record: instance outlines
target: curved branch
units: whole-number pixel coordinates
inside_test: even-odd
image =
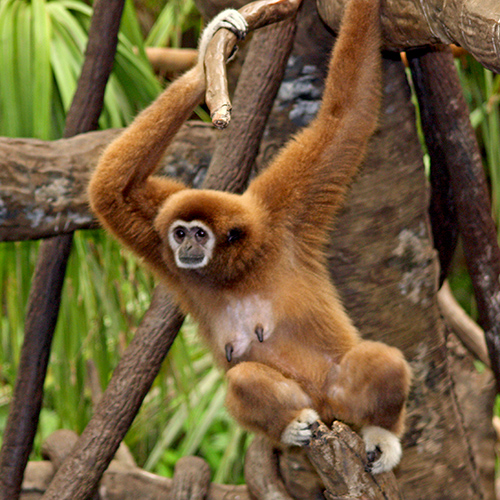
[[[227,84],[226,61],[235,46],[237,39],[236,35],[225,28],[217,32],[209,44],[205,57],[205,63],[207,84],[206,103],[211,112],[212,122],[219,129],[225,128],[229,124],[231,107]],[[244,6],[239,11],[247,20],[249,32],[274,23],[284,20],[296,14],[302,0],[260,0]]]
[[[437,295],[438,303],[442,314],[447,324],[453,333],[455,333],[460,340],[471,353],[487,366],[491,367],[483,331],[472,318],[470,318],[453,296],[451,288],[446,280]]]

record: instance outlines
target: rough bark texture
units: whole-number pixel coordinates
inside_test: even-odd
[[[383,26],[385,47],[390,50],[404,51],[410,48],[434,44],[448,44],[453,43],[466,49],[482,64],[496,72],[500,72],[500,3],[496,0],[393,0],[389,2],[383,2]],[[348,0],[317,0],[317,6],[323,20],[332,30],[337,31],[345,4]],[[249,0],[196,0],[197,5],[206,19],[210,19],[224,8],[233,7],[239,8]]]
[[[82,134],[70,139],[63,139],[51,142],[34,139],[20,139],[0,138],[0,241],[15,241],[41,238],[91,227],[96,224],[88,206],[86,189],[90,176],[102,151],[109,142],[119,134],[120,130],[107,130]],[[178,178],[187,184],[200,186],[211,158],[215,144],[216,132],[211,126],[200,122],[192,122],[183,126],[175,141],[168,150],[163,161],[163,173]]]
[[[113,460],[105,473],[99,486],[99,500],[164,500],[168,499],[183,500],[189,499],[191,497],[171,497],[173,489],[172,479],[158,476],[127,465],[118,460]],[[29,462],[23,485],[23,490],[20,500],[41,500],[45,491],[54,477],[54,466],[50,461]],[[252,500],[245,486],[238,486],[215,484],[211,483],[205,500]]]
[[[464,48],[486,67],[498,72],[500,68],[500,3],[496,0],[394,0],[390,2],[384,2],[383,19],[384,42],[387,49],[392,50],[404,51],[410,48],[434,44],[448,44],[453,43]],[[336,29],[347,0],[317,0],[318,9],[323,19],[332,29]]]
[[[339,221],[340,230],[335,232],[332,241],[331,267],[334,280],[339,287],[346,306],[355,322],[365,336],[378,339],[401,348],[411,362],[415,377],[408,410],[408,429],[404,437],[405,452],[398,476],[403,495],[408,499],[467,498],[493,498],[491,478],[481,478],[469,438],[463,425],[464,410],[457,398],[456,384],[449,369],[443,326],[439,314],[436,298],[438,271],[436,256],[429,233],[426,210],[428,195],[409,93],[401,62],[388,62],[386,66],[386,99],[379,133],[375,137],[363,170],[347,201],[346,209]],[[491,437],[490,418],[477,423],[476,436]]]

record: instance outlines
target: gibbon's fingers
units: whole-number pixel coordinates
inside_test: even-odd
[[[204,30],[200,38],[198,53],[198,58],[199,62],[203,63],[206,53],[208,45],[217,31],[223,28],[227,29],[236,35],[239,40],[243,40],[248,32],[248,24],[245,18],[236,9],[226,9],[213,18]]]

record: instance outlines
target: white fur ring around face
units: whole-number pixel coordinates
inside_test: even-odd
[[[402,448],[399,438],[393,433],[383,428],[376,426],[367,426],[362,429],[361,433],[365,442],[367,453],[375,452],[378,448],[381,452],[379,457],[374,462],[370,464],[372,473],[377,474],[392,470],[400,461],[402,454]]]
[[[319,420],[319,416],[315,410],[308,408],[302,410],[299,414],[285,429],[282,434],[281,439],[282,443],[292,446],[303,446],[309,443],[312,437],[312,431],[311,426],[315,421]]]

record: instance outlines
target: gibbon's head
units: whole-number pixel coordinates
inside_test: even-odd
[[[266,235],[262,228],[262,217],[258,207],[249,205],[246,197],[218,191],[186,189],[178,192],[169,197],[159,212],[155,222],[155,226],[163,241],[163,258],[171,272],[180,273],[186,272],[209,278],[213,282],[227,283],[235,280],[248,271],[262,252],[263,246],[262,235]]]

